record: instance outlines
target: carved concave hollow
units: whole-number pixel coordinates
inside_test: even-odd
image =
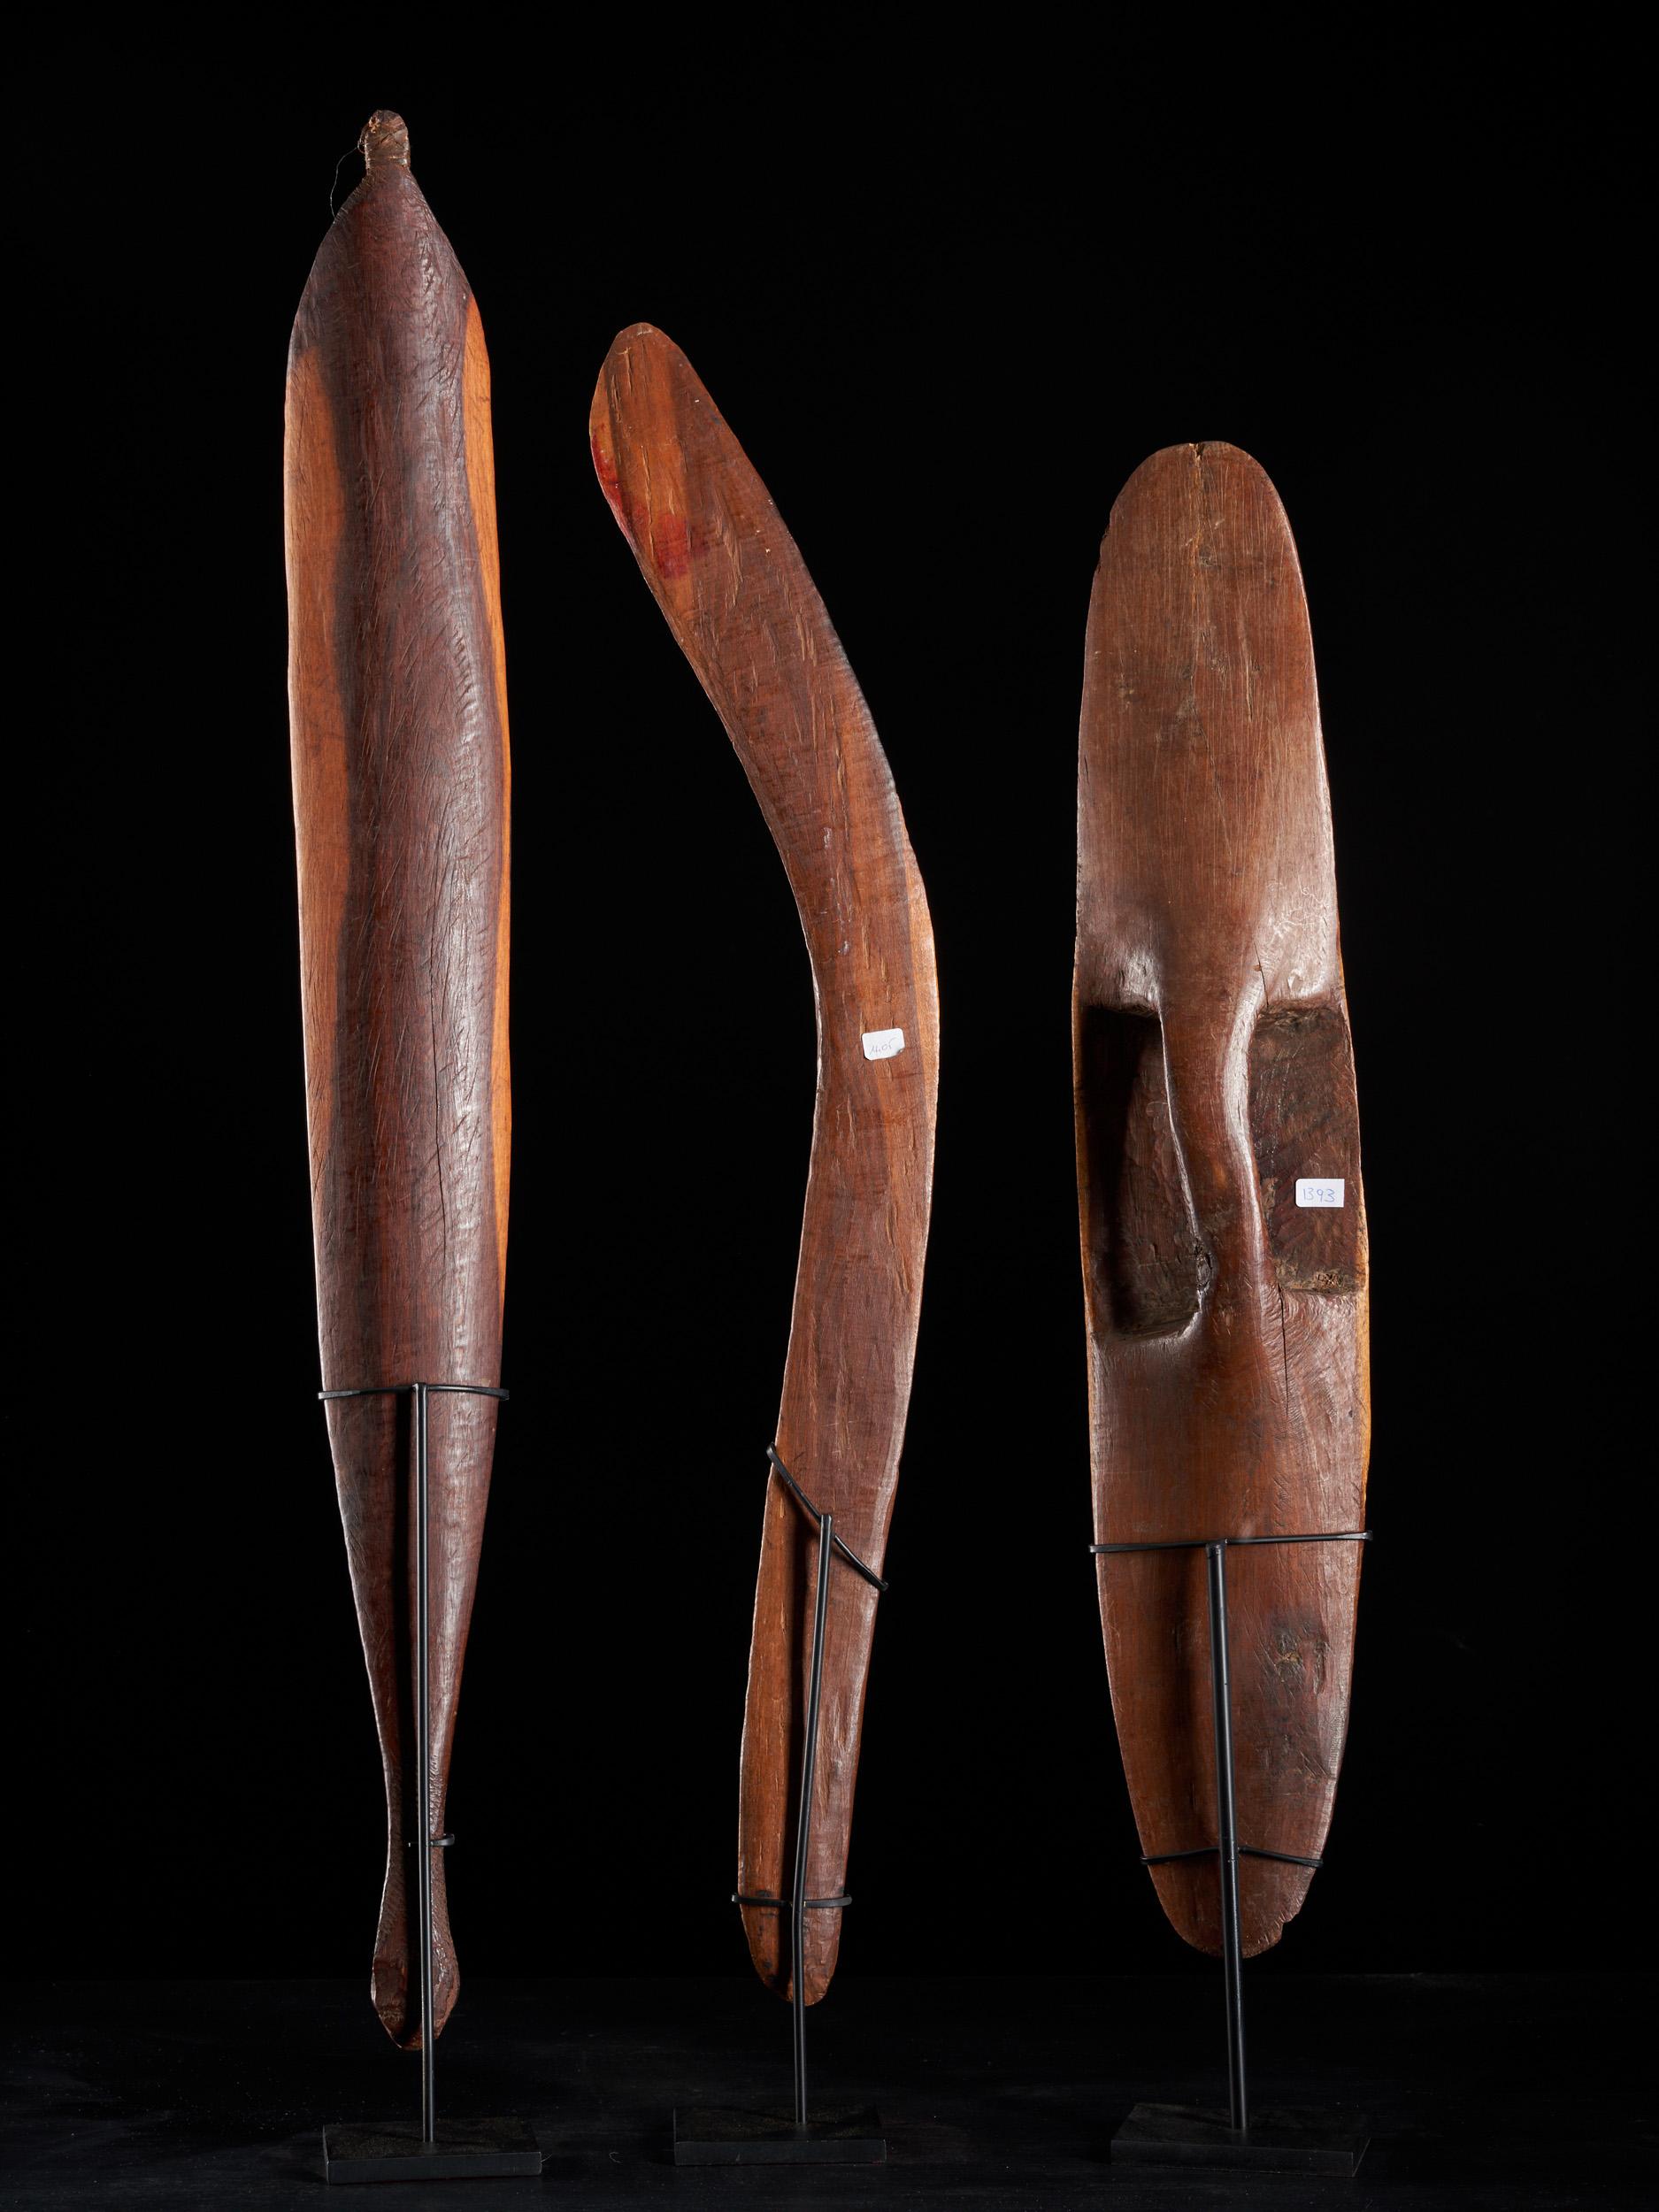
[[[1169,1110],[1160,1021],[1155,1014],[1094,1005],[1081,1013],[1079,1064],[1090,1204],[1087,1229],[1099,1314],[1117,1335],[1152,1334],[1183,1329],[1197,1314],[1207,1264],[1189,1206]]]
[[[1353,1186],[1358,1173],[1358,1118],[1352,1052],[1348,1024],[1340,1010],[1331,1007],[1286,1007],[1266,1011],[1254,1031],[1249,1056],[1249,1103],[1252,1139],[1268,1243],[1280,1289],[1319,1293],[1352,1293],[1361,1286],[1359,1211],[1354,1203],[1331,1209],[1298,1206],[1295,1184],[1303,1177],[1340,1178]]]

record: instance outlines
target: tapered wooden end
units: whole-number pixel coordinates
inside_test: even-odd
[[[364,125],[357,145],[370,175],[379,169],[396,166],[407,170],[410,166],[410,144],[408,127],[402,117],[392,110],[377,110]]]

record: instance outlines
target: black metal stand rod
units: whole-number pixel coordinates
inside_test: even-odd
[[[416,1381],[411,1383],[323,1390],[318,1396],[325,1402],[373,1396],[409,1394],[412,1399],[415,1454],[415,1633],[414,1732],[419,1759],[413,1837],[410,1839],[416,1856],[416,1896],[420,1962],[421,2107],[421,2148],[427,2153],[436,2148],[434,1936],[432,1891],[432,1850],[447,1847],[451,1838],[434,1836],[431,1788],[429,1502],[429,1399],[432,1394],[463,1394],[506,1401],[511,1394],[501,1386]]]
[[[774,1445],[767,1448],[770,1465],[800,1510],[812,1523],[817,1539],[817,1571],[795,1836],[792,1888],[787,1897],[739,1892],[733,1901],[741,1907],[770,1909],[788,1916],[795,2107],[790,2120],[770,2112],[720,2108],[680,2108],[674,2113],[674,2165],[879,2164],[887,2150],[877,2113],[868,2108],[821,2112],[816,2125],[810,2124],[806,2042],[807,1914],[810,1910],[841,1910],[851,1901],[845,1893],[814,1898],[807,1893],[832,1573],[839,1558],[879,1594],[888,1586],[835,1534],[833,1513],[820,1510],[784,1464]]]
[[[767,1448],[767,1455],[772,1467],[802,1509],[816,1523],[822,1520],[818,1509],[785,1464],[774,1446]],[[879,1594],[885,1594],[890,1586],[879,1576],[838,1536],[831,1536],[831,1549]]]
[[[1326,2121],[1317,2114],[1265,2111],[1251,2127],[1246,2068],[1239,1863],[1244,1855],[1317,1869],[1321,1859],[1239,1843],[1227,1614],[1226,1552],[1248,1545],[1370,1542],[1370,1530],[1162,1541],[1094,1543],[1090,1548],[1097,1557],[1133,1553],[1204,1550],[1206,1560],[1217,1790],[1217,1844],[1142,1856],[1148,1868],[1216,1855],[1219,1882],[1229,2093],[1228,2116],[1202,2109],[1148,2102],[1137,2104],[1113,2138],[1112,2158],[1126,2164],[1350,2175],[1356,2171],[1368,2142],[1363,2123]]]
[[[808,2092],[806,2058],[806,1920],[810,1826],[821,1701],[830,1571],[834,1558],[833,1513],[818,1514],[818,1542],[813,1629],[791,1901],[792,1993],[795,2124],[798,2131],[808,2125]]]
[[[1088,1547],[1092,1554],[1098,1556],[1184,1550],[1208,1549],[1213,1542],[1232,1548],[1308,1543],[1346,1542],[1370,1542],[1372,1532],[1367,1531],[1285,1533],[1214,1539],[1189,1539],[1138,1542],[1098,1542]]]
[[[434,2146],[436,2127],[434,1939],[433,1912],[430,1708],[429,1460],[428,1386],[418,1382],[414,1386],[415,1440],[416,1610],[415,1732],[418,1768],[416,1848],[420,1981],[421,2092],[421,2135],[423,2147]]]
[[[1225,1545],[1218,1541],[1206,1545],[1216,1767],[1224,1984],[1226,2020],[1230,2122],[1233,2131],[1240,2135],[1248,2130],[1248,2112],[1245,2054],[1234,1760],[1233,1745],[1226,1596]]]
[[[435,2086],[435,1962],[431,1853],[453,1842],[449,1834],[434,1835],[431,1728],[430,1501],[429,1398],[434,1394],[469,1395],[505,1402],[510,1394],[499,1386],[455,1383],[412,1382],[323,1390],[317,1394],[325,1402],[373,1397],[408,1395],[412,1401],[414,1591],[412,1622],[414,1647],[413,1719],[419,1767],[407,1847],[414,1851],[419,1970],[421,2117],[418,2140],[405,2125],[330,2127],[324,2131],[324,2176],[328,2184],[476,2178],[540,2175],[543,2160],[533,2132],[522,2120],[492,2118],[451,2123],[442,2144],[437,2139]]]

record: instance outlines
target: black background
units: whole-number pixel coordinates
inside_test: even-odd
[[[943,1063],[933,1241],[859,1786],[842,1971],[1176,1968],[1187,1960],[1145,1881],[1113,1741],[1094,1594],[1068,1056],[1076,724],[1088,585],[1111,498],[1147,453],[1189,437],[1241,443],[1270,471],[1299,538],[1319,658],[1373,1243],[1374,1500],[1349,1748],[1325,1870],[1266,1971],[1621,1963],[1640,1733],[1632,1709],[1646,1528],[1617,1408],[1646,1351],[1648,1264],[1633,1211],[1642,1115],[1618,1097],[1647,1002],[1618,957],[1633,910],[1641,666],[1626,578],[1647,444],[1617,329],[1628,287],[1610,51],[1502,58],[1444,30],[1419,50],[1331,35],[1269,58],[1119,33],[1063,51],[956,42],[901,64],[876,29],[659,39],[632,22],[538,55],[468,23],[354,50],[318,19],[254,19],[244,47],[49,39],[23,67],[16,293],[38,596],[11,657],[39,699],[12,744],[47,780],[12,831],[40,885],[12,914],[20,1374],[12,1504],[39,1523],[7,1578],[22,1651],[9,1830],[27,1876],[7,1962],[33,1972],[367,1973],[381,1865],[379,1770],[316,1385],[286,706],[280,471],[284,351],[340,155],[379,104],[409,117],[417,175],[477,288],[491,350],[515,774],[513,1189],[504,1415],[450,1797],[452,1909],[465,1971],[747,1971],[732,1889],[739,1725],[764,1470],[783,1359],[814,1083],[810,975],[786,881],[727,742],[650,602],[591,478],[584,420],[611,336],[648,317],[683,345],[769,485],[813,571],[877,718],[930,894],[940,952]]]

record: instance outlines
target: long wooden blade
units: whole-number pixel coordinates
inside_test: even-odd
[[[663,334],[641,324],[616,339],[599,378],[589,428],[600,482],[664,614],[727,730],[777,843],[797,901],[816,984],[819,1047],[817,1102],[803,1234],[776,1446],[786,1464],[852,1550],[878,1571],[885,1552],[910,1385],[931,1195],[938,1048],[936,981],[929,913],[887,766],[864,702],[803,560],[757,476],[685,358]],[[812,1526],[774,1475],[766,1499],[742,1753],[738,1884],[741,1894],[787,1899],[818,1560]],[[809,1896],[841,1894],[875,1605],[872,1589],[844,1565],[832,1571],[820,1738],[810,1833]],[[780,1910],[748,1907],[743,1915],[753,1960],[769,1985],[789,1993],[787,1931]],[[809,1912],[804,1996],[814,2002],[829,1985],[840,1939],[839,1912]]]
[[[1310,634],[1295,550],[1279,502],[1262,469],[1233,447],[1211,444],[1171,448],[1142,465],[1114,507],[1090,605],[1080,742],[1075,1070],[1097,1541],[1120,1544],[1362,1529],[1369,1432],[1366,1243],[1352,1057],[1340,964],[1331,825]],[[1257,1849],[1317,1856],[1331,1815],[1348,1705],[1360,1544],[1243,1548],[1227,1554],[1240,1840]],[[1102,1557],[1100,1596],[1115,1715],[1143,1849],[1148,1855],[1212,1847],[1217,1839],[1203,1554],[1180,1551]],[[1251,1856],[1241,1863],[1241,1923],[1247,1952],[1271,1946],[1306,1895],[1310,1870]],[[1216,1862],[1199,1858],[1153,1870],[1165,1912],[1187,1941],[1211,1952],[1220,1945]]]
[[[402,120],[381,111],[363,134],[367,173],[322,243],[295,322],[288,383],[286,480],[291,707],[308,1094],[323,1379],[327,1389],[434,1382],[495,1385],[499,1373],[510,1119],[507,1042],[508,750],[487,358],[477,309],[459,265],[411,174]],[[351,1575],[384,1761],[388,1860],[373,1962],[373,2002],[390,2034],[410,2047],[419,2039],[418,1978],[406,1888],[413,1883],[411,1644],[414,1596],[408,1400],[376,1397],[331,1405],[329,1425]],[[494,1401],[442,1395],[431,1410],[432,1804],[440,1832],[462,1663],[476,1577],[494,1440]],[[437,2024],[448,2016],[457,1985],[439,1852],[434,1852]]]

